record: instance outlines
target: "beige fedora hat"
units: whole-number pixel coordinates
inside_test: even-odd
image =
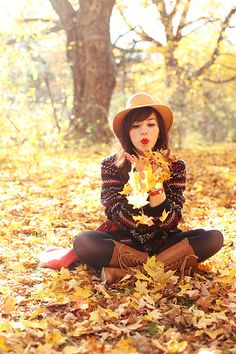
[[[136,108],[146,107],[148,106],[153,108],[160,113],[164,121],[167,132],[169,132],[172,126],[173,120],[173,112],[171,108],[167,105],[166,105],[155,103],[154,99],[148,94],[144,92],[143,92],[132,95],[132,96],[128,99],[126,106],[124,110],[120,111],[116,114],[115,115],[113,119],[113,130],[116,136],[119,138],[121,126],[123,121],[129,112]]]

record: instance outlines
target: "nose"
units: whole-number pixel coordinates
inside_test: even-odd
[[[147,129],[146,125],[142,125],[141,128],[141,135],[147,135]]]

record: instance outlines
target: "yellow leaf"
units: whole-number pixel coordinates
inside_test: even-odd
[[[212,330],[207,330],[207,328],[204,332],[212,339],[215,340],[216,338],[217,337],[222,334],[226,334],[225,330],[222,328],[218,328],[220,329]]]
[[[85,299],[90,297],[92,293],[91,286],[89,285],[85,285],[85,287],[84,288],[80,287],[77,287],[76,290],[76,296],[81,297]]]
[[[159,217],[159,219],[162,223],[163,222],[165,221],[167,217],[170,212],[171,211],[166,212],[165,208],[164,211],[162,213],[161,217]]]
[[[146,276],[146,275],[141,272],[137,270],[136,271],[135,277],[140,280],[150,281],[150,278]]]
[[[114,354],[116,353],[117,354],[138,354],[137,350],[132,346],[132,340],[130,338],[126,339],[123,338],[119,340],[119,341],[116,345],[113,351]]]
[[[152,317],[151,318],[151,319],[156,320],[158,320],[163,317],[163,314],[157,309],[154,310],[148,313],[148,316]]]
[[[108,317],[113,318],[118,318],[119,316],[117,313],[109,309],[110,308],[104,309],[105,308],[101,309],[105,312]]]
[[[199,330],[196,330],[195,333],[196,338],[197,336],[201,336],[203,334],[207,334],[211,339],[215,340],[217,337],[218,336],[222,334],[225,334],[225,330],[222,328],[218,328],[220,329],[212,330],[206,330],[208,329],[201,330],[203,329]]]
[[[145,179],[144,182],[146,185],[146,190],[148,191],[154,188],[157,179],[155,174],[153,174],[151,165],[150,164],[145,167],[143,172],[144,172]]]
[[[67,339],[66,337],[62,336],[61,332],[57,330],[53,331],[53,333],[46,333],[45,337],[46,343],[50,344],[52,343],[58,345],[58,346],[64,343]]]
[[[13,296],[9,296],[8,298],[4,300],[4,303],[2,307],[2,310],[4,314],[10,314],[15,310],[16,300]]]
[[[178,296],[182,296],[186,294],[187,290],[192,290],[193,285],[191,283],[187,283],[185,284],[181,284],[178,286],[181,290],[182,291],[178,292]]]
[[[60,271],[61,278],[64,280],[67,280],[71,278],[71,275],[68,269],[65,269],[63,266]]]
[[[169,164],[165,156],[163,156],[161,152],[145,152],[146,157],[142,157],[143,168],[141,173],[136,171],[134,165],[129,174],[129,178],[128,182],[124,186],[123,190],[119,193],[126,196],[129,204],[133,205],[134,208],[141,208],[149,203],[148,199],[150,190],[156,188],[156,189],[161,188],[163,181],[168,180],[170,176]],[[148,226],[153,225],[152,221],[146,215],[146,219],[142,218],[140,219],[140,223],[148,225]],[[153,171],[153,162],[156,166]]]
[[[141,181],[140,176],[138,172],[134,171],[134,169],[132,169],[129,173],[129,178],[128,182],[134,194],[138,194],[140,187],[140,183]]]
[[[99,309],[96,310],[90,313],[90,317],[89,320],[95,323],[100,323],[98,322],[102,321],[101,315],[100,314]]]
[[[103,296],[107,299],[111,298],[111,297],[107,292],[104,286],[105,285],[99,284],[97,285],[95,285],[95,287],[98,292],[103,294]]]
[[[155,278],[157,273],[157,268],[159,268],[159,266],[162,270],[164,269],[164,265],[161,263],[157,262],[156,257],[157,256],[151,256],[153,257],[149,257],[147,261],[144,265],[144,268],[150,277]]]
[[[78,354],[80,353],[80,349],[78,347],[69,345],[70,346],[66,346],[64,349],[63,347],[63,354]]]
[[[5,332],[9,333],[13,332],[13,328],[9,320],[4,319],[4,321],[3,319],[0,323],[0,332]]]
[[[108,308],[107,309],[102,307],[98,306],[97,310],[90,313],[90,317],[89,320],[96,323],[98,322],[99,323],[110,318],[117,318],[120,316],[115,312],[113,311]]]
[[[48,328],[48,323],[47,321],[43,319],[44,320],[37,321],[39,320],[30,321],[22,320],[22,324],[27,328],[28,327],[38,329],[43,329],[43,330]]]
[[[179,342],[174,340],[172,341],[167,342],[166,347],[168,348],[166,348],[168,353],[171,354],[175,354],[183,352],[187,347],[188,346],[188,342],[186,341]]]
[[[173,275],[175,271],[165,271],[164,266],[164,264],[158,261],[155,255],[151,257],[149,257],[146,263],[144,263],[143,267],[150,277],[149,282],[154,282],[153,287],[154,285],[154,290],[159,291],[160,288],[165,284],[171,280],[172,283],[176,282],[178,278]]]
[[[144,214],[140,214],[142,215],[134,216],[133,215],[133,219],[136,221],[138,221],[138,224],[142,224],[147,225],[149,226],[154,225],[153,218],[154,217],[150,217]]]
[[[124,186],[123,190],[120,192],[119,193],[119,194],[124,195],[129,195],[131,193],[132,189],[130,185],[131,184],[126,183]]]
[[[229,269],[225,270],[226,275],[225,273],[223,276],[222,278],[222,274],[219,278],[220,283],[229,284],[231,284],[233,279],[236,277],[236,267],[233,268],[229,270],[227,270]]]
[[[168,159],[159,151],[151,151],[149,152],[144,152],[144,155],[150,160],[152,160],[159,164],[166,166],[170,165],[169,164]]]
[[[29,320],[31,320],[35,318],[42,313],[45,312],[46,308],[39,308],[35,310],[29,318]]]
[[[78,337],[84,334],[87,334],[91,327],[89,327],[94,325],[94,323],[89,323],[88,320],[86,324],[82,323],[84,324],[77,324],[77,327],[68,333],[68,335],[71,335],[75,337]]]
[[[0,349],[4,352],[8,352],[12,349],[6,344],[6,340],[4,336],[0,335]]]
[[[139,280],[138,279],[135,283],[135,291],[142,294],[147,294],[148,292],[148,291],[147,287],[148,283],[144,281],[142,282]]]

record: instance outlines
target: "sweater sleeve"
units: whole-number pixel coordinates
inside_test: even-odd
[[[144,207],[144,212],[148,215],[154,217],[154,221],[157,226],[164,230],[171,230],[175,228],[178,224],[182,217],[182,208],[185,201],[184,193],[186,181],[186,168],[185,163],[182,159],[172,163],[171,170],[171,177],[169,181],[164,182],[164,187],[166,195],[166,200],[158,206],[152,208],[149,204]],[[162,223],[159,218],[162,214],[164,210],[169,213],[167,217]]]

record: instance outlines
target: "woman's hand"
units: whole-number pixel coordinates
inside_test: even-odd
[[[140,156],[138,157],[134,155],[130,155],[129,153],[125,152],[125,155],[126,157],[135,168],[138,173],[142,176],[144,176],[144,172],[143,174],[144,169],[149,163],[148,159],[144,157]]]
[[[170,150],[169,148],[167,149],[162,151],[163,154],[167,159],[170,164],[173,162],[174,162],[178,160],[178,157],[176,155],[172,155]]]
[[[160,167],[160,166],[154,159],[145,157],[139,155],[138,157],[134,155],[130,155],[129,153],[125,152],[125,155],[126,157],[131,163],[135,168],[138,173],[141,174],[143,173],[144,168],[148,166],[149,164],[152,168],[152,172],[155,174],[158,170]]]

